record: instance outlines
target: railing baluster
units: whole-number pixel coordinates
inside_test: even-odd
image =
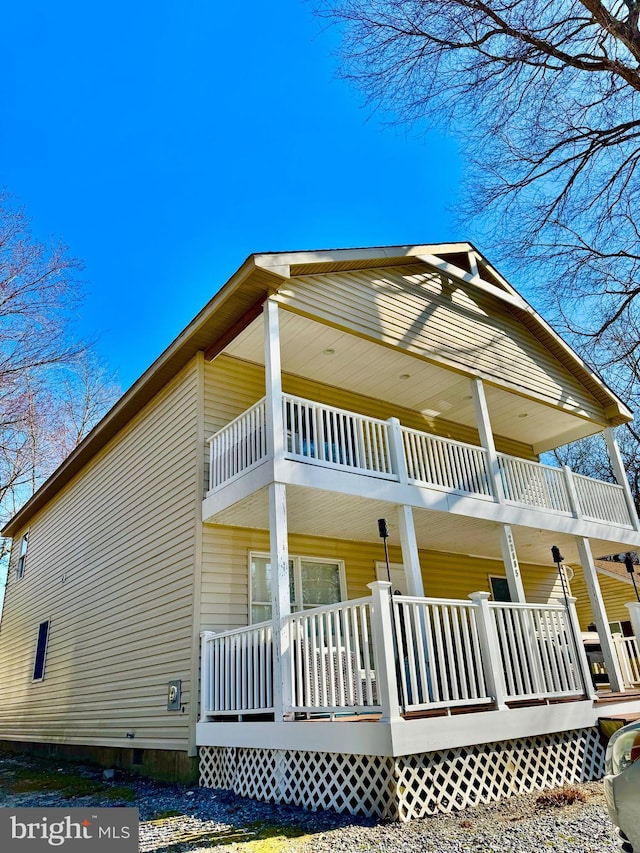
[[[429,701],[429,684],[430,680],[429,667],[429,663],[426,653],[426,646],[424,630],[424,608],[415,602],[412,607],[412,611],[414,622],[414,635],[416,639],[415,644],[417,649],[418,659],[418,684],[422,694],[422,702],[425,703]]]
[[[460,627],[459,621],[460,617],[460,610],[451,608],[450,612],[453,630],[454,654],[454,658],[457,670],[458,698],[465,699],[469,698],[465,669],[465,657],[462,645]]]

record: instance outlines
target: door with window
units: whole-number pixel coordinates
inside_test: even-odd
[[[490,585],[492,600],[496,602],[503,602],[508,603],[512,601],[511,594],[506,576],[489,575],[488,577]]]
[[[336,603],[346,598],[346,587],[343,561],[291,555],[289,559],[289,583],[291,611],[296,612],[303,610]],[[250,594],[250,623],[255,624],[270,620],[272,613],[271,597],[272,593],[272,581],[271,560],[269,554],[252,552],[249,556]]]

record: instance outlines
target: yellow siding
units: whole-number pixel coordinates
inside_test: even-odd
[[[248,623],[248,551],[269,551],[269,531],[209,525],[204,524],[201,611],[201,624],[203,629],[222,631],[244,626]],[[473,591],[490,591],[489,575],[505,576],[504,566],[501,562],[455,554],[421,551],[420,558],[426,596],[464,599]],[[371,594],[366,585],[376,579],[375,564],[385,559],[382,544],[376,544],[289,534],[289,552],[297,556],[312,556],[343,560],[345,564],[348,598],[357,598]],[[554,570],[544,566],[521,565],[527,599],[532,602],[546,603],[559,597],[561,592]],[[392,546],[389,551],[390,562],[401,563],[400,549]]]
[[[500,561],[459,554],[442,553],[431,551],[425,551],[420,553],[425,595],[446,598],[466,598],[469,593],[476,591],[490,591],[489,575],[506,576],[504,564]],[[520,564],[520,568],[527,600],[533,603],[549,603],[563,595],[555,571],[546,566],[539,566],[528,564]]]
[[[625,604],[636,600],[633,586],[622,579],[618,580],[598,571],[597,575],[609,621],[629,621],[629,612]],[[576,606],[581,629],[585,632],[589,624],[593,623],[594,619],[592,611],[582,568],[578,566],[574,568],[575,575],[571,583],[572,594],[578,598]]]
[[[192,363],[146,407],[62,493],[32,520],[24,579],[17,581],[10,571],[0,637],[0,676],[3,686],[3,700],[0,704],[0,739],[12,739],[173,749],[187,749],[189,706],[196,699],[190,679],[194,550],[196,514],[201,491],[197,482],[197,371]],[[34,684],[32,677],[38,624],[51,619],[44,681]],[[166,712],[167,681],[182,678],[184,713]],[[126,732],[135,732],[134,740],[125,739]]]
[[[333,325],[416,354],[465,373],[483,376],[496,384],[596,419],[604,417],[602,408],[579,381],[551,355],[545,347],[512,313],[506,304],[460,281],[455,281],[430,270],[421,263],[412,266],[390,267],[385,269],[302,276],[293,279],[279,290],[277,298],[284,306],[310,316],[315,316]]]
[[[394,416],[405,426],[456,440],[479,444],[478,431],[472,428],[439,418],[431,419],[416,411],[391,405],[385,401],[353,393],[340,388],[319,383],[297,376],[285,373],[282,378],[284,391],[288,393],[376,418],[385,419]],[[207,438],[243,412],[265,395],[264,368],[258,365],[223,355],[205,364],[205,429]],[[498,450],[527,458],[533,458],[532,447],[496,436],[495,440]]]

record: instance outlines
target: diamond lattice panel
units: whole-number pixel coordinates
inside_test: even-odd
[[[398,785],[398,814],[400,821],[463,809],[470,805],[485,803],[529,791],[553,787],[573,782],[597,779],[602,776],[604,755],[597,728],[585,729],[483,745],[453,749],[435,753],[407,756],[397,759]]]
[[[311,810],[325,809],[403,821],[443,812],[449,812],[529,791],[602,777],[604,754],[596,727],[580,730],[402,757],[394,759],[377,756],[287,750],[201,747],[200,752],[200,784],[205,787],[221,787],[258,800],[295,804]]]
[[[286,750],[202,747],[200,751],[200,785],[207,787],[220,787],[232,790],[240,795],[266,801],[296,804],[311,810],[332,809],[341,812],[397,819],[393,759],[376,756]]]

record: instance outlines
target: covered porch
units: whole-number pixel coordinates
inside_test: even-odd
[[[598,725],[599,717],[640,711],[638,690],[612,695],[602,706],[591,683],[589,668],[579,634],[574,601],[544,605],[491,602],[487,592],[472,593],[466,601],[391,595],[389,582],[372,582],[369,596],[286,616],[280,624],[280,638],[270,622],[224,633],[202,632],[201,713],[197,729],[202,785],[227,788],[245,796],[401,820],[460,809],[524,791],[602,777],[603,751]],[[280,642],[280,678],[274,666]]]
[[[356,715],[386,721],[423,716],[433,712],[452,713],[457,709],[486,710],[515,708],[520,704],[586,698],[594,693],[573,602],[544,605],[493,602],[487,592],[472,593],[466,601],[390,595],[391,583],[379,581],[371,583],[371,596],[289,615],[281,621],[282,677],[274,680],[272,622],[224,633],[202,632],[202,691],[201,720],[272,718],[280,705],[287,720],[352,719]]]
[[[379,580],[370,584],[371,596],[287,615],[280,624],[281,678],[274,678],[274,634],[272,621],[224,633],[202,632],[201,721],[273,719],[279,706],[286,721],[318,719],[338,721],[359,718],[386,721],[474,711],[504,710],[535,705],[598,698],[579,626],[573,598],[547,605],[491,601],[488,591],[471,593],[467,600],[441,599],[391,594],[391,583]],[[640,653],[636,637],[613,636],[613,643],[625,690],[640,687]],[[634,627],[640,635],[640,605],[630,608]]]
[[[265,612],[256,607],[247,621],[260,622],[271,614],[275,618],[269,624],[244,626],[210,641],[213,648],[226,641],[253,648],[259,635],[262,659],[267,660],[275,637],[282,646],[292,692],[301,683],[319,684],[311,704],[294,695],[280,706],[276,696],[254,708],[213,706],[202,711],[209,718],[228,711],[230,715],[275,714],[276,719],[304,714],[330,714],[343,705],[357,713],[382,714],[382,693],[367,694],[366,671],[376,671],[375,687],[377,691],[380,665],[363,659],[365,646],[370,656],[383,634],[385,648],[397,658],[391,669],[397,672],[399,713],[430,712],[467,705],[503,707],[516,702],[565,699],[571,695],[590,695],[591,679],[577,679],[585,664],[581,634],[592,621],[597,626],[610,687],[617,693],[639,682],[634,638],[612,636],[593,556],[626,550],[639,534],[632,530],[619,531],[609,525],[599,527],[603,539],[578,536],[560,526],[511,525],[472,515],[465,503],[459,513],[393,504],[382,491],[377,499],[299,484],[270,483],[215,516],[216,524],[235,530],[262,530],[264,535],[252,534],[253,545],[264,565],[270,563],[270,587],[255,599],[269,604]],[[337,597],[300,599],[294,608],[304,612],[290,613],[290,554],[307,554],[309,558],[346,557],[346,581]],[[390,564],[394,595],[392,627],[384,635],[382,627],[371,619],[371,581],[387,579],[376,518],[388,519]],[[348,667],[357,648],[364,682],[349,675],[343,687],[335,683],[338,697],[345,690],[349,701],[318,703],[322,684],[335,684],[325,671],[305,672],[299,667]],[[565,592],[571,598],[571,570],[566,566],[574,566],[584,587],[580,601],[588,603],[589,616],[576,625],[572,645]],[[369,634],[343,640],[338,627],[360,613]],[[309,633],[304,646],[307,654],[316,640],[324,650],[308,660],[297,650],[303,632]],[[334,602],[323,618],[319,610],[311,629],[306,619],[310,606]],[[557,545],[564,556],[560,573],[552,558],[551,545]],[[503,669],[504,688],[491,676],[497,665]],[[549,643],[561,649],[560,657],[543,655]],[[449,672],[451,659],[460,667],[455,685]],[[424,651],[424,658],[401,652],[413,646]],[[469,595],[485,592],[487,607]],[[545,646],[532,643],[549,631]],[[344,664],[337,660],[346,648],[350,652]],[[321,618],[330,619],[332,628],[325,624],[320,635]],[[499,645],[488,641],[501,631]],[[349,598],[363,604],[353,611]],[[325,645],[336,638],[336,649]],[[442,667],[438,674],[428,668]]]

